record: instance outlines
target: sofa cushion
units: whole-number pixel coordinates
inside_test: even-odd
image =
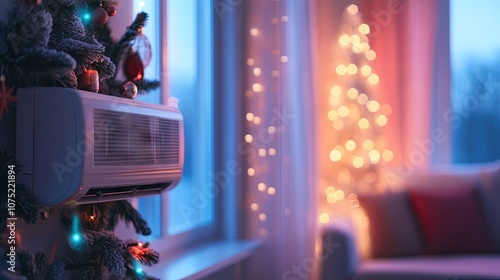
[[[431,256],[405,257],[385,259],[373,259],[364,261],[360,266],[354,278],[356,280],[395,280],[406,279],[410,280],[415,279],[500,279],[500,255],[455,255],[445,256]]]
[[[399,193],[390,193],[371,195],[359,195],[359,199],[360,205],[365,211],[369,220],[369,228],[371,247],[371,255],[374,257],[389,257],[410,255],[419,253],[422,248],[422,243],[420,239],[417,227],[417,223],[410,207],[409,197],[407,192],[401,192]]]
[[[495,246],[493,242],[486,226],[485,220],[476,189],[474,186],[462,186],[458,187],[413,189],[410,192],[410,199],[412,204],[423,235],[424,249],[423,253],[430,254],[480,253],[489,253],[494,252]]]

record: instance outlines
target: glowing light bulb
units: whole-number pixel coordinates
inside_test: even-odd
[[[348,107],[344,106],[340,106],[342,107],[339,107],[338,111],[338,115],[341,117],[347,117],[349,113],[349,111]]]
[[[268,154],[271,156],[275,156],[276,154],[276,149],[272,148],[271,147],[268,151]]]
[[[258,190],[262,192],[266,190],[266,185],[263,183],[259,183],[257,186]]]
[[[253,141],[253,136],[250,134],[246,134],[244,138],[245,138],[245,142],[250,143],[254,142]]]
[[[366,58],[371,61],[373,61],[376,57],[376,53],[372,50],[370,50],[366,52]]]
[[[354,64],[349,64],[346,69],[346,72],[351,75],[355,75],[357,72],[357,66]]]
[[[366,105],[367,109],[371,112],[373,113],[376,112],[380,109],[380,105],[377,101],[373,100],[369,101]]]
[[[388,120],[386,116],[385,115],[381,115],[377,117],[377,121],[376,119],[378,125],[381,126],[385,126],[387,124]]]
[[[334,121],[338,119],[339,116],[338,115],[337,111],[333,110],[330,110],[328,113],[328,118],[330,121]]]
[[[345,146],[348,151],[352,151],[356,149],[356,142],[352,140],[348,140],[347,142],[346,140]]]
[[[253,72],[254,76],[260,76],[262,71],[261,72],[261,68],[257,67],[253,69]]]
[[[373,140],[368,139],[363,142],[363,146],[362,144],[364,150],[369,151],[373,149],[374,148],[374,144]]]
[[[354,4],[352,4],[346,8],[347,12],[352,15],[356,15],[358,12],[358,7]]]
[[[326,213],[322,213],[319,217],[319,219],[320,223],[325,224],[329,222],[330,220],[330,216]]]
[[[380,152],[377,150],[372,150],[369,152],[369,156],[371,163],[376,164],[380,162]]]
[[[259,156],[261,157],[265,157],[267,153],[266,149],[262,148],[261,147],[258,151]]]
[[[369,83],[373,85],[377,85],[379,82],[379,76],[376,74],[372,73],[368,78]]]
[[[337,66],[336,69],[336,73],[341,76],[346,74],[347,69],[345,65],[341,64]]]
[[[363,118],[359,120],[358,123],[359,128],[364,130],[365,129],[369,128],[369,124],[370,124],[368,120],[369,119]]]
[[[356,99],[359,94],[358,90],[354,88],[350,88],[347,92],[347,94],[348,98],[352,99]]]
[[[262,85],[259,83],[254,83],[252,86],[252,90],[255,92],[261,92],[262,90]]]
[[[135,270],[137,274],[142,274],[143,270],[141,267],[137,267]]]
[[[267,190],[268,194],[270,195],[274,195],[276,193],[276,189],[273,187],[269,187]]]
[[[393,152],[389,150],[388,151],[387,149],[382,152],[382,159],[383,157],[384,161],[388,161],[387,162],[392,160],[394,156]]]
[[[368,65],[364,65],[361,69],[361,71],[362,75],[367,76],[369,76],[372,72],[372,70],[370,66]]]
[[[368,98],[366,94],[360,94],[357,98],[358,103],[362,105],[364,105],[368,102]]]
[[[253,121],[254,117],[255,117],[253,113],[247,113],[246,116],[246,120],[249,121]]]
[[[248,176],[254,176],[256,172],[254,168],[248,168],[247,172]]]
[[[92,18],[91,17],[90,13],[86,12],[87,13],[84,13],[83,17],[84,21],[88,21]]]
[[[358,31],[362,34],[366,35],[369,34],[370,30],[370,29],[369,25],[368,25],[364,23],[363,23],[358,26]]]
[[[259,34],[259,30],[256,28],[251,28],[250,31],[250,35],[253,36],[257,36]]]
[[[364,161],[362,157],[358,156],[357,156],[353,158],[352,163],[355,168],[360,168],[364,165]]]
[[[82,239],[81,238],[80,234],[76,233],[72,235],[72,241],[77,243],[78,242]]]
[[[139,247],[143,247],[144,244],[142,242],[138,242],[138,245]]]
[[[331,161],[336,162],[340,161],[341,157],[342,157],[342,153],[340,151],[336,150],[332,150],[329,155]]]

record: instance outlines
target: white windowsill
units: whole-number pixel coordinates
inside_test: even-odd
[[[252,252],[262,244],[262,241],[248,240],[235,240],[231,241],[217,241],[198,247],[162,261],[160,257],[160,263],[146,269],[147,273],[152,276],[165,280],[178,279],[198,279],[203,278],[239,262],[250,256]]]

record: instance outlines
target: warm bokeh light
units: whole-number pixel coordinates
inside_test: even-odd
[[[367,151],[369,151],[373,149],[374,148],[374,144],[373,140],[369,139],[368,139],[363,142],[363,149]]]
[[[276,127],[272,126],[269,126],[268,129],[268,133],[271,134],[275,134],[276,132]]]
[[[340,74],[341,76],[346,74],[347,69],[345,65],[341,64],[339,64],[336,68],[336,72],[339,76]]]
[[[258,151],[258,155],[261,157],[265,157],[267,154],[267,153],[266,149],[262,148],[261,147]]]
[[[344,122],[341,120],[337,120],[333,122],[333,128],[336,130],[342,130],[344,127]]]
[[[388,151],[387,149],[382,152],[382,159],[383,157],[384,161],[388,161],[387,162],[392,160],[394,156],[393,152],[389,150]]]
[[[388,105],[386,104],[382,106],[381,110],[382,114],[387,115],[385,116],[389,116],[392,112],[392,108]]]
[[[358,95],[359,94],[357,89],[353,88],[350,88],[347,92],[347,94],[348,98],[352,99],[356,99]]]
[[[253,136],[250,134],[246,134],[244,138],[245,140],[245,142],[250,143],[254,142],[253,141]]]
[[[254,114],[252,113],[247,113],[246,116],[246,120],[249,121],[253,121],[254,117]]]
[[[266,214],[262,213],[260,214],[259,215],[259,220],[262,221],[266,221],[267,218]]]
[[[333,110],[330,110],[328,113],[328,118],[330,121],[334,121],[338,119],[339,116],[338,115],[337,111]]]
[[[376,74],[372,73],[368,78],[369,83],[373,85],[377,85],[379,82],[379,76]]]
[[[331,193],[334,193],[335,192],[335,188],[332,186],[328,186],[325,190],[325,195],[327,195]]]
[[[368,98],[366,94],[360,94],[357,98],[358,103],[362,105],[364,105],[368,102]]]
[[[336,201],[337,203],[337,198],[335,193],[329,193],[327,196],[327,202],[331,204],[335,203]]]
[[[259,116],[255,116],[253,120],[253,123],[257,125],[261,123],[261,118]]]
[[[262,71],[261,72],[261,68],[257,67],[253,69],[253,74],[256,76],[260,76]]]
[[[257,93],[262,91],[262,85],[259,83],[255,83],[252,85],[252,89],[254,92],[258,92]]]
[[[370,50],[366,52],[366,58],[371,61],[373,61],[376,57],[376,53],[372,50]]]
[[[268,151],[268,154],[271,156],[275,156],[276,154],[276,149],[272,148],[271,147]]]
[[[252,66],[253,66],[255,62],[254,59],[250,58],[248,58],[247,61],[247,65]]]
[[[288,57],[284,55],[280,57],[280,61],[283,63],[289,62],[288,61]]]
[[[356,15],[358,12],[358,7],[354,4],[352,4],[346,8],[347,12],[352,15]]]
[[[363,23],[358,26],[358,31],[362,34],[366,35],[369,34],[370,30],[369,25],[368,25],[364,23]]]
[[[254,168],[248,168],[247,171],[248,176],[254,176],[256,172]]]
[[[378,111],[380,108],[380,103],[379,103],[376,101],[373,100],[369,101],[366,105],[367,109],[371,112],[373,113]]]
[[[362,118],[358,121],[358,125],[360,129],[365,130],[363,129],[368,129],[370,124],[368,120],[369,119],[363,118]]]
[[[355,75],[357,72],[357,66],[354,64],[349,64],[346,68],[346,72],[351,75]]]
[[[257,186],[258,190],[262,192],[266,191],[266,184],[265,184],[261,182],[261,184],[260,182]]]
[[[269,195],[274,195],[276,193],[276,189],[273,187],[269,187],[267,191]]]
[[[362,75],[367,76],[369,76],[372,72],[372,70],[370,66],[368,65],[364,65],[361,69],[361,71]]]
[[[345,146],[348,151],[352,151],[356,149],[356,142],[352,140],[348,140],[347,142],[346,140]]]
[[[339,43],[343,46],[348,46],[350,42],[350,37],[346,34],[342,34],[339,38]]]
[[[330,216],[326,213],[322,213],[319,217],[319,219],[320,223],[325,224],[329,222],[330,220]]]
[[[335,196],[337,200],[343,200],[345,198],[345,194],[344,191],[340,190],[336,190],[335,192]]]
[[[250,31],[250,35],[253,36],[257,36],[259,34],[259,30],[256,28],[251,28]]]
[[[251,203],[250,207],[252,211],[258,211],[259,207],[260,206],[256,203]]]
[[[340,160],[342,156],[341,152],[337,150],[333,150],[331,151],[329,156],[331,161],[335,162],[340,161]]]
[[[350,38],[350,43],[353,45],[360,44],[361,40],[359,36],[357,35],[352,35]]]
[[[381,126],[385,126],[387,124],[388,120],[388,119],[385,115],[381,115],[377,117],[377,121],[376,119],[378,125]]]
[[[341,95],[341,88],[339,86],[335,86],[331,88],[330,92],[332,96],[336,96],[337,97]]]
[[[342,107],[339,107],[338,111],[338,115],[341,117],[347,117],[349,113],[349,111],[348,107],[344,106],[340,106]]]
[[[352,163],[355,168],[360,168],[364,165],[364,161],[362,157],[358,156],[357,156],[353,158]]]
[[[380,152],[377,150],[372,150],[369,152],[369,156],[371,163],[376,164],[380,162]]]

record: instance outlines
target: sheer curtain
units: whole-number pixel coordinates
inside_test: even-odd
[[[263,239],[263,244],[245,264],[242,273],[244,279],[277,279],[294,277],[311,278],[317,271],[317,262],[314,257],[316,184],[315,151],[315,100],[313,56],[314,30],[311,21],[312,1],[254,0],[256,1],[240,1],[238,8],[242,12],[242,39],[244,46],[242,57],[242,74],[244,78],[241,96],[243,107],[241,114],[238,118],[242,131],[238,151],[242,165],[243,211],[243,226],[242,230],[244,237]]]

